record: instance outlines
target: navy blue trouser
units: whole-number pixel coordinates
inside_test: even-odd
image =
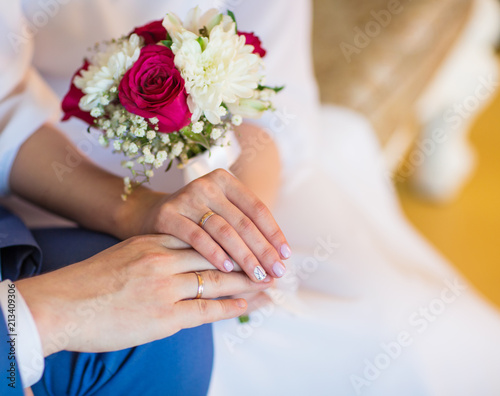
[[[208,389],[213,361],[213,348],[212,329],[209,324],[195,328],[183,330],[168,338],[137,347],[115,352],[103,353],[79,353],[64,351],[47,357],[43,378],[32,387],[35,395],[104,395],[108,396],[131,395],[205,395]],[[119,242],[110,236],[81,229],[51,229],[28,231],[19,229],[18,219],[9,218],[11,214],[0,208],[0,235],[15,236],[13,244],[5,243],[5,238],[1,239],[0,250],[3,277],[13,280],[17,277],[23,277],[51,271],[87,258]],[[36,265],[40,259],[42,266]]]

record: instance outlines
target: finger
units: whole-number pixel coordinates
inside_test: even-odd
[[[229,273],[223,273],[217,270],[199,271],[202,281],[203,287],[202,298],[207,299],[212,299],[231,295],[258,292],[268,288],[272,285],[272,278],[268,277],[269,282],[263,282],[259,283],[253,282],[244,274],[235,272]],[[184,273],[174,277],[170,286],[172,292],[179,300],[195,298],[197,294],[199,285],[196,273]]]
[[[225,205],[217,205],[215,202],[214,210],[228,222],[234,229],[252,252],[268,274],[274,277],[280,278],[285,274],[286,270],[280,256],[274,247],[269,242],[253,222],[235,206],[231,202],[227,201]],[[236,244],[237,240],[230,239],[221,243],[222,247],[232,256],[234,249],[240,249],[240,246],[235,246],[229,247],[232,243]],[[208,228],[204,228],[208,231]]]
[[[193,221],[181,215],[175,218],[170,226],[171,231],[175,229],[176,237],[193,247],[197,251],[218,269],[225,272],[229,272],[233,270],[234,266],[229,256],[224,250],[206,231]]]
[[[255,255],[246,244],[238,233],[224,218],[217,214],[210,217],[203,227],[206,232],[233,258],[250,278],[256,282],[260,282],[266,278],[267,274],[266,270],[261,266],[259,261]]]
[[[192,248],[177,250],[176,254],[176,260],[170,264],[170,269],[175,273],[185,273],[197,271],[212,270],[217,269],[214,265],[209,262],[206,258],[200,255],[197,251]],[[237,263],[233,262],[234,268],[233,272],[242,272],[242,270]],[[162,244],[161,238],[159,240],[159,245],[163,245]],[[163,237],[163,235],[158,235],[158,237]],[[168,246],[167,249],[171,250]]]
[[[247,302],[248,307],[244,315],[247,315],[254,311],[255,311],[263,307],[273,303],[273,301],[269,295],[263,291],[261,291],[256,293],[237,295],[231,297],[236,298],[244,298]]]
[[[234,318],[241,315],[246,311],[247,307],[246,301],[243,299],[227,299],[213,300],[198,299],[194,300],[188,300],[180,301],[175,304],[175,312],[181,319],[180,328],[186,328],[195,327],[207,323]]]
[[[263,202],[249,189],[242,184],[233,176],[226,172],[226,174],[220,173],[216,175],[221,179],[220,182],[224,187],[225,194],[228,199],[244,213],[247,217],[251,219],[266,238],[274,247],[280,255],[282,259],[288,259],[291,255],[291,249],[283,233],[269,210]]]
[[[190,244],[189,244],[183,241],[172,235],[164,235],[164,238],[162,238],[162,244],[168,249],[176,250],[193,248]]]

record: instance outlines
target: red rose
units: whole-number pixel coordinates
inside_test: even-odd
[[[64,115],[62,119],[63,121],[68,120],[71,116],[81,119],[90,125],[94,125],[94,118],[90,114],[90,112],[86,112],[82,111],[79,107],[79,101],[85,95],[82,91],[74,85],[73,81],[76,75],[80,75],[82,70],[87,70],[89,66],[89,63],[86,59],[81,68],[76,71],[71,80],[72,81],[69,92],[65,96],[62,102],[62,108]]]
[[[239,32],[238,30],[238,35],[243,36],[245,37],[246,43],[247,45],[251,45],[255,48],[254,49],[253,53],[260,55],[263,58],[266,54],[266,50],[262,48],[262,45],[260,40],[253,32],[247,33],[249,32]]]
[[[119,100],[128,112],[147,118],[157,117],[159,121],[159,131],[165,133],[174,132],[188,125],[191,117],[186,100],[187,96],[184,86],[184,81],[174,64],[172,51],[168,47],[157,45],[148,45],[142,48],[139,58],[130,69],[126,72],[121,81],[118,89]]]
[[[162,20],[158,20],[149,23],[143,26],[135,28],[130,34],[134,33],[143,38],[145,42],[145,45],[151,44],[155,44],[163,40],[167,40],[167,32],[162,24]]]

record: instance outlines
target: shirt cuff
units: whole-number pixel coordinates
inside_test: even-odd
[[[40,338],[36,324],[25,301],[13,282],[8,279],[0,283],[0,307],[6,322],[9,337],[15,341],[15,353],[20,376],[24,388],[30,387],[41,379],[44,369],[44,360],[43,351]]]

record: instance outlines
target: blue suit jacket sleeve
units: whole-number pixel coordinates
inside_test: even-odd
[[[20,278],[30,277],[40,273],[42,256],[41,251],[31,232],[18,217],[0,205],[0,268],[2,279],[10,279],[14,281]]]
[[[4,208],[0,206],[0,273],[3,279],[10,279],[13,281],[21,277],[27,277],[35,275],[39,273],[41,264],[41,252],[30,231],[19,218]],[[0,307],[0,395],[23,395],[23,387],[21,380],[15,355],[17,338],[14,342],[9,335],[10,333]]]
[[[15,345],[11,349],[11,338],[6,324],[4,318],[3,312],[0,311],[0,395],[23,395],[23,387],[21,381],[15,356]]]

